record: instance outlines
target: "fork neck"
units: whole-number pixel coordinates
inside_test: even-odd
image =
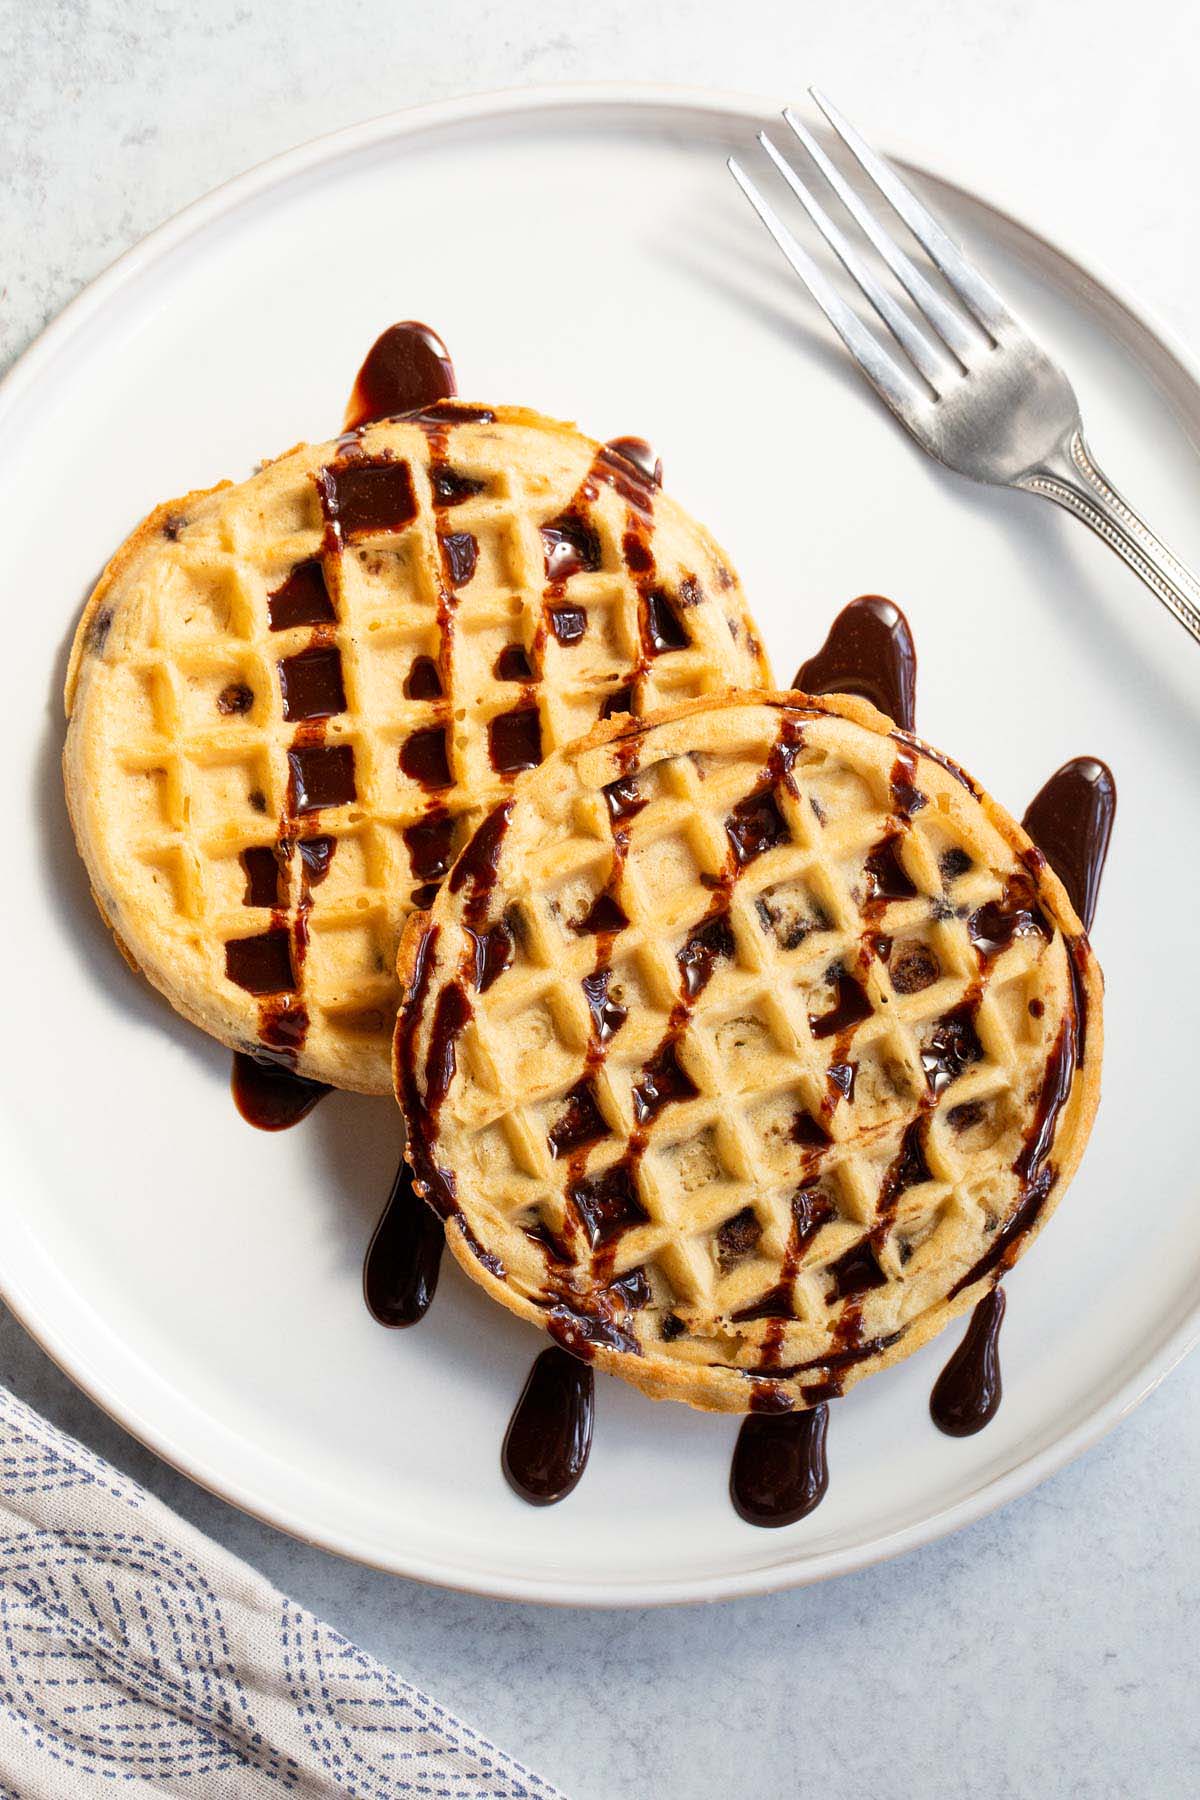
[[[1193,637],[1200,642],[1200,580],[1166,547],[1101,471],[1086,442],[1080,426],[1069,428],[1051,454],[1030,468],[1014,485],[1046,497],[1081,519],[1118,554]]]

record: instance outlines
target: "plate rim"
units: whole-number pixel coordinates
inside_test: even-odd
[[[108,1378],[77,1355],[13,1274],[0,1262],[0,1297],[36,1343],[85,1395],[154,1454],[212,1494],[274,1529],[367,1567],[486,1597],[591,1608],[684,1604],[765,1594],[855,1572],[946,1537],[1027,1493],[1092,1447],[1148,1396],[1200,1340],[1200,1295],[1157,1349],[1142,1358],[1115,1390],[1070,1429],[964,1497],[893,1531],[847,1548],[787,1558],[732,1573],[647,1580],[598,1577],[589,1582],[491,1572],[410,1551],[403,1542],[387,1557],[353,1531],[314,1534],[310,1523],[208,1461],[204,1452],[188,1454],[111,1388]],[[125,286],[206,227],[260,195],[317,167],[392,139],[400,141],[476,121],[588,109],[600,115],[701,113],[744,120],[749,129],[778,114],[783,103],[770,96],[715,88],[648,82],[594,82],[501,88],[400,108],[319,135],[249,166],[185,205],[117,256],[32,339],[0,381],[0,422],[50,370],[63,347]],[[1135,331],[1154,345],[1194,389],[1200,417],[1200,360],[1163,319],[1097,262],[1055,235],[1041,231],[978,185],[958,183],[925,154],[891,140],[888,152],[905,166],[989,213],[1069,267],[1121,311]]]

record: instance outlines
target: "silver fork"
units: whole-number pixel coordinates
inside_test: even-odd
[[[974,324],[952,307],[881,222],[790,107],[782,117],[874,249],[899,281],[929,331],[923,330],[878,279],[862,250],[844,233],[764,131],[758,140],[812,221],[891,333],[902,357],[863,322],[734,158],[727,166],[794,271],[798,274],[872,385],[920,445],[947,466],[976,480],[1042,494],[1081,519],[1122,557],[1193,637],[1200,642],[1200,582],[1156,536],[1101,472],[1085,441],[1078,403],[1067,376],[1027,333],[989,282],[975,269],[913,192],[815,88],[808,91],[833,129],[936,266]]]

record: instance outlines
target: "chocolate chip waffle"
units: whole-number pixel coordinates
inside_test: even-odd
[[[234,1048],[274,1056],[309,1078],[369,1092],[389,1092],[397,943],[404,914],[428,901],[475,823],[508,791],[516,773],[608,717],[769,678],[739,586],[710,536],[665,495],[632,441],[605,448],[568,427],[521,410],[443,403],[421,414],[371,425],[326,445],[297,447],[244,482],[186,496],[153,512],[115,556],[86,608],[76,639],[67,689],[66,783],[72,818],[98,903],[127,955],[185,1016]]]
[[[396,1074],[416,1183],[447,1222],[447,1240],[464,1269],[507,1307],[650,1394],[720,1411],[803,1409],[909,1354],[996,1282],[1043,1226],[1078,1163],[1097,1103],[1101,1044],[1101,976],[1063,887],[1020,827],[952,763],[858,699],[729,695],[602,727],[521,779],[472,840],[427,917],[410,920],[400,954],[409,994],[396,1028]]]

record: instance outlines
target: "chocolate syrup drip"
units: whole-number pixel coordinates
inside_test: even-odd
[[[612,824],[624,823],[637,815],[648,803],[638,788],[635,777],[622,776],[602,789]]]
[[[869,1242],[865,1241],[850,1249],[828,1267],[828,1273],[833,1277],[838,1298],[851,1298],[884,1284],[886,1278],[870,1248]]]
[[[1025,813],[1024,827],[1065,885],[1070,900],[1086,931],[1091,927],[1115,815],[1116,793],[1112,773],[1098,759],[1076,758],[1063,765],[1042,788]],[[1068,944],[1075,1019],[1065,1021],[1048,1066],[1034,1123],[1013,1168],[1024,1186],[1017,1205],[986,1251],[952,1290],[951,1297],[992,1272],[998,1280],[1012,1263],[1024,1235],[1035,1225],[1055,1180],[1055,1169],[1049,1162],[1058,1116],[1070,1093],[1076,1067],[1086,1055],[1086,996],[1082,966],[1087,941],[1081,938]],[[997,1285],[977,1305],[965,1337],[940,1376],[931,1399],[931,1413],[940,1430],[958,1437],[982,1429],[996,1413],[1002,1394],[998,1341],[1006,1300]],[[1025,878],[1015,877],[1002,900],[978,911],[968,923],[972,939],[983,958],[994,956],[1020,933],[1052,934]],[[969,1116],[958,1122],[963,1130],[975,1121]]]
[[[317,485],[327,526],[323,554],[297,564],[268,596],[268,618],[272,631],[314,627],[311,644],[277,664],[283,716],[299,728],[287,752],[289,775],[285,808],[275,845],[246,851],[247,903],[271,907],[271,930],[225,945],[228,977],[259,997],[259,1033],[285,1063],[294,1061],[304,1044],[309,1022],[302,995],[312,891],[327,877],[337,840],[325,835],[296,839],[296,820],[328,807],[350,804],[358,797],[353,746],[325,742],[325,721],[346,709],[340,653],[326,629],[337,617],[326,558],[334,571],[346,539],[401,530],[417,513],[410,468],[390,455],[368,459],[351,440],[341,439],[338,459],[319,473]],[[428,328],[410,321],[387,330],[372,348],[358,375],[346,417],[350,432],[377,418],[422,407],[434,411],[456,391],[453,371],[443,345]],[[246,1116],[275,1129],[302,1116],[327,1089],[277,1065],[238,1055],[234,1067],[234,1095]],[[439,812],[410,834],[410,851],[418,878],[431,881],[445,872],[451,847],[449,825]],[[441,673],[431,657],[417,657],[404,687],[408,698],[437,698],[442,692]],[[457,579],[469,579],[473,543],[468,534],[452,534],[446,556]],[[286,866],[296,855],[300,892],[290,920],[286,908]]]
[[[793,1142],[806,1148],[822,1149],[828,1146],[832,1140],[825,1128],[805,1110],[800,1110],[794,1115],[790,1134]]]
[[[903,613],[890,601],[879,596],[864,596],[850,602],[836,618],[820,651],[801,666],[791,686],[807,694],[824,695],[840,692],[863,697],[907,731],[914,730],[917,659],[911,631]]]
[[[367,1308],[379,1323],[390,1328],[411,1326],[424,1317],[436,1290],[445,1235],[439,1218],[416,1194],[409,1164],[401,1161],[389,1199],[372,1237],[364,1262],[363,1281]]]
[[[1103,762],[1093,758],[1075,758],[1063,765],[1042,788],[1027,809],[1022,823],[1063,883],[1073,907],[1086,931],[1091,928],[1116,810],[1116,786],[1111,772]]]
[[[593,1360],[596,1348],[609,1348],[625,1354],[640,1355],[641,1351],[636,1335],[617,1322],[617,1309],[608,1297],[613,1290],[606,1290],[598,1295],[575,1295],[562,1299],[552,1307],[546,1322],[546,1330],[565,1350],[586,1362]],[[621,1307],[622,1316],[628,1317],[628,1307]]]
[[[346,409],[344,429],[349,432],[385,418],[423,409],[456,395],[457,387],[454,369],[443,341],[429,327],[414,320],[390,325],[373,344],[358,373]]]
[[[586,1465],[592,1441],[594,1402],[594,1375],[589,1365],[557,1345],[541,1353],[534,1364],[507,1429],[502,1452],[502,1468],[509,1483],[521,1498],[534,1505],[550,1505],[564,1499],[576,1486]]]
[[[750,1524],[769,1528],[789,1525],[811,1513],[824,1497],[828,1484],[826,1445],[829,1408],[823,1403],[805,1411],[776,1414],[753,1411],[742,1424],[734,1453],[729,1490],[735,1510]]]
[[[857,1064],[852,1062],[840,1061],[831,1064],[827,1070],[827,1080],[830,1086],[847,1101],[853,1101],[855,1081],[857,1073]]]
[[[750,795],[738,803],[725,821],[725,829],[738,864],[744,866],[769,850],[789,841],[788,829],[773,792],[767,791]]]
[[[307,897],[310,890],[324,881],[329,871],[338,840],[328,836],[316,836],[298,841],[297,848],[301,862],[303,897]]]
[[[667,1103],[695,1097],[698,1091],[693,1081],[679,1062],[675,1040],[669,1037],[652,1059],[644,1066],[641,1079],[631,1092],[635,1120],[639,1126],[645,1126],[653,1120]],[[675,1029],[682,1029],[682,1022]]]
[[[1058,1173],[1054,1165],[1046,1160],[1052,1148],[1059,1115],[1070,1094],[1076,1063],[1076,1025],[1073,1016],[1065,1018],[1049,1062],[1035,1117],[1023,1147],[1012,1167],[1022,1183],[1019,1200],[1004,1226],[997,1231],[986,1251],[949,1292],[950,1299],[995,1270],[998,1278],[1014,1263],[1022,1239],[1036,1222]]]
[[[250,1124],[264,1131],[277,1131],[289,1128],[304,1118],[331,1088],[327,1085],[298,1076],[285,1067],[248,1053],[234,1052],[232,1069],[232,1094],[239,1113]]]
[[[796,792],[789,772],[803,745],[803,727],[796,719],[784,714],[780,735],[772,749],[758,787],[734,807],[725,820],[725,830],[738,870],[774,847],[790,841],[790,833],[776,796],[781,784]]]
[[[832,1373],[844,1370],[880,1355],[899,1341],[902,1331],[892,1333],[860,1342],[851,1347],[776,1370],[776,1376],[782,1379],[813,1371]],[[805,1388],[806,1394],[816,1391],[810,1386]]]
[[[1003,1394],[998,1342],[1006,1305],[1004,1291],[997,1285],[978,1302],[963,1339],[938,1378],[931,1395],[930,1410],[934,1422],[942,1432],[955,1437],[970,1436],[984,1428],[996,1414]]]
[[[456,976],[444,985],[435,1004],[426,1051],[423,1090],[417,1071],[417,1036],[432,982],[440,928],[431,924],[418,940],[409,988],[397,1019],[395,1062],[398,1092],[409,1132],[409,1156],[417,1189],[443,1220],[453,1219],[469,1248],[492,1273],[503,1278],[503,1263],[474,1240],[458,1205],[453,1173],[434,1162],[432,1151],[439,1114],[456,1067],[456,1039],[473,1012],[466,985],[475,977],[478,938],[484,929],[489,900],[498,875],[500,853],[511,813],[511,802],[503,802],[484,819],[454,865],[448,884],[453,894],[466,889],[464,916],[470,946]]]

